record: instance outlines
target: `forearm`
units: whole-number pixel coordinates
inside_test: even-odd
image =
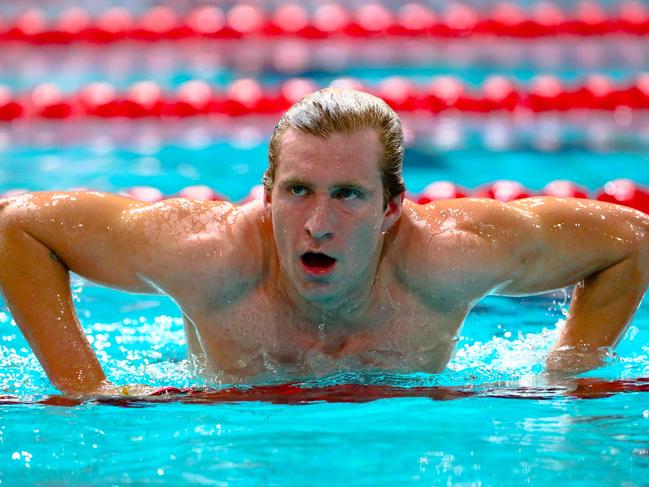
[[[649,264],[646,257],[639,252],[635,252],[625,259],[588,277],[575,287],[566,323],[557,342],[548,359],[548,369],[580,372],[600,365],[605,353],[618,342],[638,307],[647,288],[649,277]]]
[[[97,358],[82,329],[75,313],[71,296],[68,271],[49,248],[18,227],[4,227],[0,236],[0,284],[6,301],[15,320],[53,384],[64,392],[83,393],[96,390],[106,379]]]

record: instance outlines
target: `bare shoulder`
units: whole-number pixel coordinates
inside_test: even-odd
[[[265,216],[262,205],[255,203],[239,206],[226,202],[206,202],[182,199],[170,199],[157,204],[130,210],[125,216],[129,225],[136,227],[142,241],[158,249],[158,254],[146,269],[151,279],[161,283],[171,295],[188,290],[188,286],[217,291],[225,286],[237,286],[259,280],[263,275],[265,254]]]
[[[239,207],[225,202],[205,202],[182,199],[171,199],[151,204],[112,194],[93,192],[42,192],[26,194],[0,200],[0,248],[14,248],[26,239],[52,252],[67,269],[91,280],[109,286],[136,292],[165,292],[176,297],[182,292],[191,292],[192,288],[221,290],[228,286],[235,287],[258,279],[264,267],[264,217],[263,206],[258,203]]]
[[[447,292],[461,299],[474,300],[490,292],[509,294],[531,294],[567,286],[621,260],[633,252],[646,252],[649,218],[640,212],[616,205],[591,200],[545,197],[534,197],[507,203],[485,199],[463,199],[443,201],[422,205],[409,204],[405,206],[398,236],[395,240],[401,278],[411,286],[430,296],[443,296]]]
[[[147,239],[160,238],[167,242],[182,241],[193,238],[197,234],[215,234],[215,230],[226,222],[231,215],[236,215],[238,208],[227,201],[210,202],[177,198],[170,198],[157,203],[129,209],[122,216],[125,224],[142,233]]]
[[[542,246],[557,233],[565,234],[570,232],[588,234],[581,231],[585,226],[605,233],[608,229],[619,233],[645,231],[649,217],[637,211],[617,205],[584,199],[545,197],[533,197],[505,203],[495,200],[480,198],[467,198],[440,201],[425,205],[407,204],[404,209],[404,229],[408,245],[429,249],[447,256],[446,250],[453,250],[452,255],[457,255],[464,259],[482,249],[488,250],[490,255],[498,257],[498,251],[519,253],[524,254],[537,245]]]
[[[406,255],[414,255],[425,249],[446,254],[446,250],[453,249],[457,251],[475,251],[476,247],[486,242],[505,237],[514,237],[518,231],[529,225],[530,215],[502,202],[487,199],[463,198],[420,205],[410,202],[405,205],[399,230],[401,243],[410,248]]]
[[[520,233],[531,227],[528,215],[501,202],[491,200],[466,198],[420,205],[409,203],[405,205],[399,229],[399,236],[395,239],[399,276],[408,285],[417,289],[422,295],[434,297],[445,302],[456,302],[466,303],[482,296],[499,283],[500,273],[496,270],[488,273],[492,278],[486,280],[480,278],[485,268],[494,268],[512,260],[512,254],[523,255],[526,250],[515,244]]]

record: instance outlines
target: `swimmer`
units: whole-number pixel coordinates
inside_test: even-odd
[[[170,199],[153,204],[96,192],[39,192],[3,199],[0,212],[0,286],[13,316],[54,386],[69,394],[128,393],[148,390],[143,386],[110,385],[74,311],[69,282],[70,271],[103,285],[137,293],[165,293],[174,299],[183,313],[189,354],[204,366],[203,372],[227,383],[254,383],[271,377],[289,380],[347,371],[442,372],[450,358],[462,323],[475,303],[489,293],[513,297],[534,294],[575,285],[566,324],[547,359],[547,370],[573,374],[599,366],[607,350],[617,343],[639,305],[649,283],[649,216],[625,207],[589,200],[536,197],[509,202],[467,198],[419,205],[405,200],[402,176],[403,136],[399,118],[381,99],[353,90],[325,89],[303,98],[284,114],[271,137],[263,200],[237,206],[230,203]]]

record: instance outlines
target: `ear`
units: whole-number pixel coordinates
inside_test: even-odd
[[[400,219],[405,193],[401,193],[394,196],[388,200],[387,208],[385,209],[384,216],[384,221],[381,229],[382,233],[385,233]]]
[[[266,210],[270,210],[271,200],[271,193],[264,187],[263,199],[263,203]]]

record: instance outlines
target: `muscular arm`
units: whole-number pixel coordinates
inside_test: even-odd
[[[129,199],[105,194],[78,192],[74,193],[35,193],[0,201],[0,287],[13,316],[51,381],[64,392],[85,393],[99,390],[106,379],[93,350],[83,332],[73,306],[69,283],[69,271],[108,286],[130,291],[155,293],[162,287],[175,284],[161,276],[173,275],[180,281],[183,267],[180,259],[174,257],[178,253],[180,234],[193,228],[173,204],[148,205]]]
[[[503,294],[514,294],[575,285],[566,324],[547,361],[548,370],[580,372],[600,365],[608,348],[616,345],[637,309],[649,283],[649,217],[634,210],[604,203],[575,200],[549,200],[538,205],[531,201],[524,200],[510,204],[514,210],[529,214],[528,220],[537,224],[538,228],[528,231],[527,235],[537,241],[527,266],[522,266],[523,274],[502,289]]]
[[[448,256],[442,267],[456,289],[466,293],[469,299],[476,299],[489,292],[511,296],[528,295],[576,285],[565,327],[548,360],[548,369],[575,371],[586,370],[599,364],[604,347],[614,346],[632,318],[649,284],[649,216],[621,206],[586,200],[550,198],[530,198],[506,204],[494,201],[468,199],[442,203],[431,214],[437,234],[432,240],[436,253]]]

